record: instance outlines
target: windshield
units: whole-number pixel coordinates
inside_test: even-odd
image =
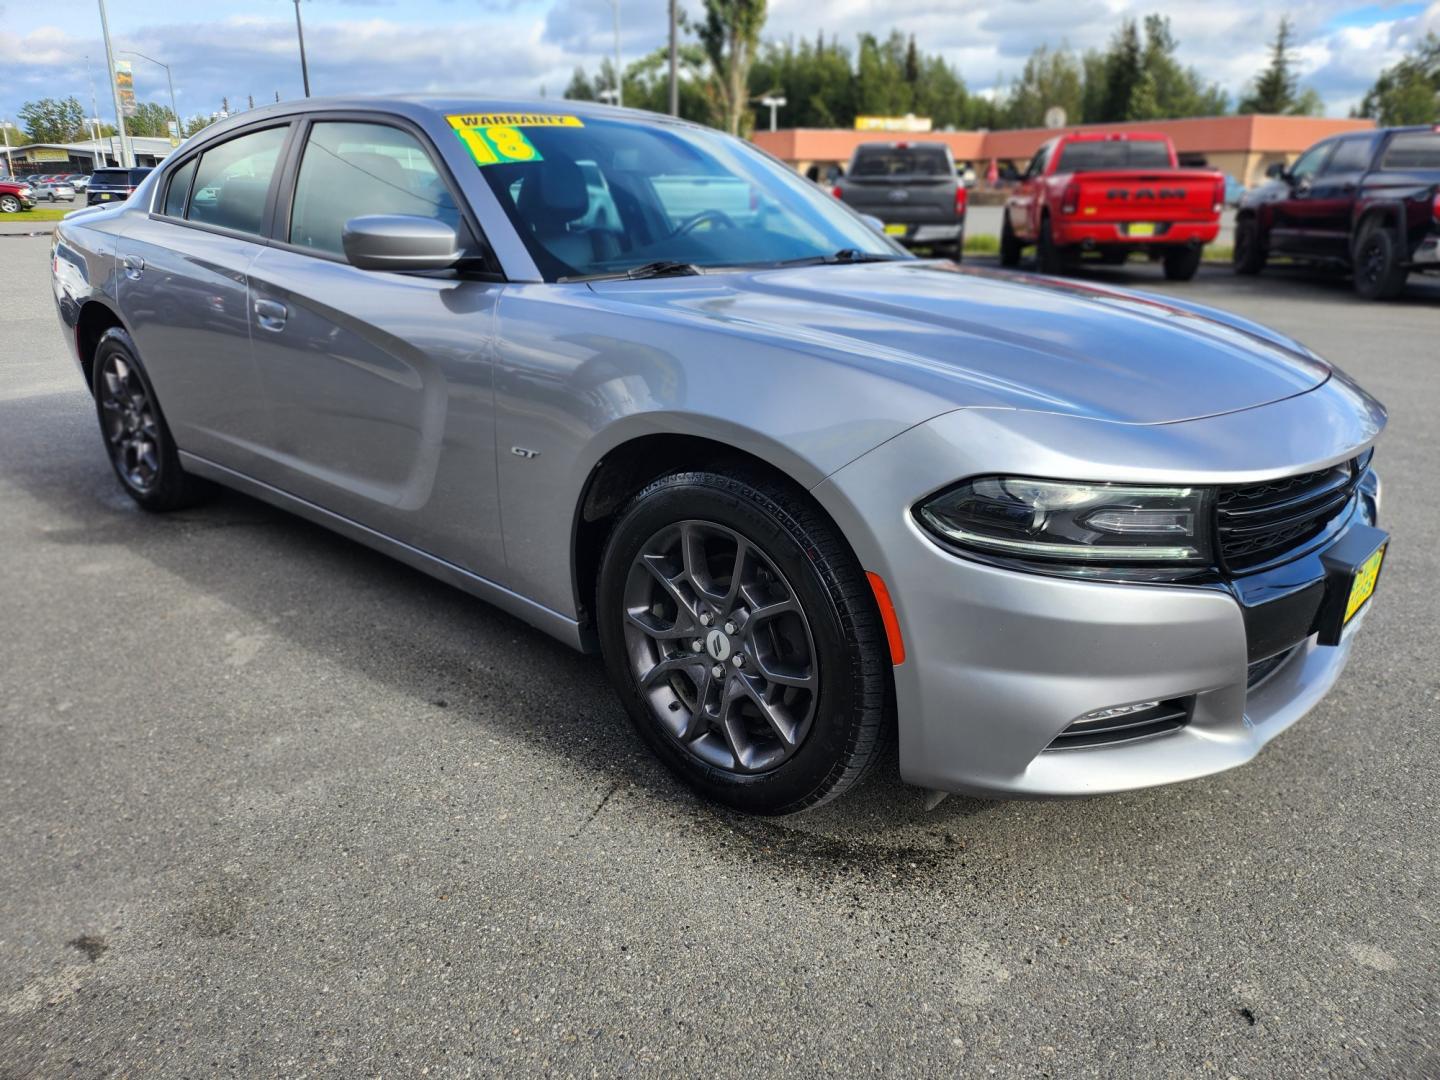
[[[1066,145],[1056,171],[1063,173],[1128,168],[1169,169],[1171,165],[1168,145],[1162,140],[1124,140],[1102,141],[1075,141]]]
[[[664,261],[708,268],[767,265],[825,257],[846,250],[859,256],[907,257],[843,206],[795,172],[736,138],[682,124],[527,114],[495,116],[451,116],[449,120],[547,280],[619,273]]]
[[[861,146],[857,151],[851,174],[855,177],[924,176],[949,177],[952,171],[943,147],[935,146],[897,147],[883,146]]]

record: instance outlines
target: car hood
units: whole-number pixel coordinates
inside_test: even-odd
[[[593,283],[592,288],[612,303],[648,307],[654,315],[719,323],[741,335],[812,352],[825,351],[851,366],[860,365],[936,395],[943,406],[1024,408],[1136,424],[1177,422],[1252,408],[1309,391],[1330,377],[1330,367],[1298,343],[1243,319],[1186,302],[1082,283],[961,268],[945,262],[907,261],[716,273],[694,277]]]

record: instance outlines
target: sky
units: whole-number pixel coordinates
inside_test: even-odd
[[[974,91],[992,93],[1018,73],[1027,54],[1040,43],[1082,49],[1104,45],[1122,18],[1157,11],[1170,16],[1182,59],[1237,97],[1266,61],[1267,44],[1282,13],[1288,10],[1298,26],[1297,57],[1304,82],[1320,92],[1330,115],[1346,115],[1382,70],[1429,30],[1440,32],[1440,0],[1363,3],[1329,0],[926,0],[771,0],[765,38],[812,37],[819,31],[853,46],[858,33],[914,32],[923,51],[944,53]],[[577,64],[593,69],[614,49],[611,0],[301,0],[314,94],[393,91],[560,96]],[[293,0],[106,0],[115,49],[137,49],[171,66],[180,114],[213,113],[227,96],[233,108],[302,94]],[[11,118],[29,98],[73,95],[90,108],[92,77],[101,117],[111,120],[97,0],[49,4],[0,2],[0,118]],[[622,57],[629,62],[664,44],[667,0],[620,0]],[[162,68],[130,56],[138,98],[165,103],[168,93]],[[681,0],[682,8],[698,14],[702,0]]]

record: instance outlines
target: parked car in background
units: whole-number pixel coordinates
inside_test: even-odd
[[[942,143],[903,141],[867,143],[857,147],[844,176],[836,180],[831,193],[858,212],[881,220],[886,234],[908,247],[929,248],[958,262],[962,257],[968,196],[965,184],[959,176],[949,147]]]
[[[1238,181],[1234,176],[1226,174],[1224,178],[1225,186],[1225,195],[1224,200],[1227,207],[1237,207],[1247,190],[1246,186]]]
[[[88,202],[92,204],[127,200],[152,169],[148,167],[134,167],[130,168],[110,168],[98,169],[92,174],[87,194]]]
[[[34,197],[38,200],[54,202],[61,200],[74,203],[78,192],[72,183],[61,177],[52,177],[33,186]]]
[[[1440,125],[1375,130],[1333,137],[1310,147],[1291,167],[1272,166],[1269,182],[1246,195],[1237,215],[1233,260],[1237,274],[1260,274],[1272,254],[1320,265],[1338,266],[1352,271],[1355,291],[1368,299],[1388,299],[1400,295],[1411,272],[1440,272]]]
[[[1069,133],[1047,141],[1036,153],[1017,188],[1008,199],[1002,225],[1000,256],[1002,266],[1017,267],[1024,247],[1035,245],[1040,272],[1056,275],[1076,268],[1084,253],[1097,252],[1103,261],[1120,263],[1137,251],[1163,262],[1167,279],[1190,280],[1199,268],[1203,247],[1218,235],[1225,190],[1224,176],[1216,170],[1179,168],[1174,144],[1162,133]]]
[[[471,592],[575,647],[599,652],[642,741],[699,793],[752,813],[787,813],[816,805],[856,785],[898,735],[901,778],[933,790],[1008,795],[1092,795],[1194,778],[1242,764],[1311,709],[1340,677],[1387,552],[1372,450],[1387,419],[1382,405],[1306,346],[1250,321],[1192,303],[1037,277],[1001,275],[910,256],[822,191],[743,140],[664,116],[581,102],[361,97],[276,103],[207,127],[121,204],[80,210],[57,225],[50,264],[56,307],[118,484],[148,510],[180,509],[217,481],[292,511]],[[728,201],[729,210],[699,204],[706,189]],[[1302,753],[1291,772],[1318,767]]]
[[[0,180],[0,213],[16,213],[32,208],[34,203],[32,186],[26,181],[12,179]]]

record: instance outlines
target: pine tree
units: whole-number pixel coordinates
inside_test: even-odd
[[[1243,114],[1257,113],[1279,115],[1291,112],[1297,102],[1298,78],[1294,72],[1291,56],[1293,40],[1293,26],[1286,14],[1281,19],[1271,46],[1271,59],[1266,69],[1256,76],[1250,93],[1240,103],[1238,111]]]

